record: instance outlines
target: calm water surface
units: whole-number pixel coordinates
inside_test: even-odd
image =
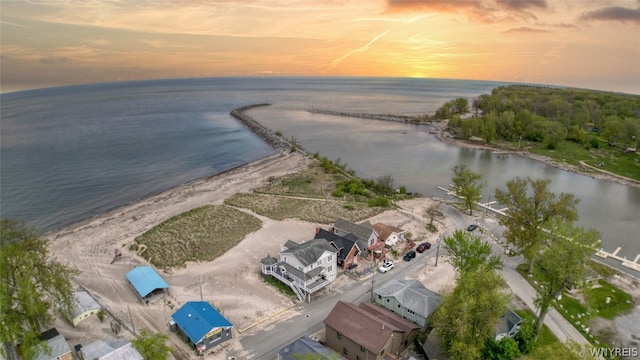
[[[487,184],[482,197],[490,202],[497,188],[505,188],[508,181],[516,177],[551,178],[550,190],[556,193],[565,192],[574,194],[580,201],[577,207],[580,217],[578,225],[599,230],[602,235],[604,249],[612,252],[620,245],[623,249],[620,255],[633,259],[640,251],[638,216],[640,209],[640,190],[612,182],[600,180],[566,171],[515,155],[505,154],[493,154],[488,150],[469,149],[443,143],[430,133],[427,126],[414,125],[355,118],[348,118],[287,109],[283,107],[274,106],[250,110],[252,116],[271,129],[283,131],[284,136],[295,136],[308,151],[321,153],[331,159],[339,159],[360,176],[373,179],[385,174],[391,174],[395,180],[396,185],[406,185],[409,191],[416,191],[427,196],[445,196],[436,186],[447,186],[451,183],[452,167],[459,163],[466,164],[471,170],[482,174]]]
[[[21,219],[41,231],[59,228],[179,185],[270,155],[273,151],[228,114],[233,109],[245,105],[268,102],[274,106],[252,110],[254,117],[268,127],[296,137],[309,150],[346,163],[362,177],[372,178],[391,173],[397,183],[428,196],[443,196],[435,187],[449,184],[452,166],[462,162],[483,175],[488,184],[484,197],[489,200],[495,189],[516,176],[552,178],[551,190],[571,192],[581,199],[579,206],[580,224],[601,231],[607,251],[622,245],[624,254],[632,258],[640,252],[637,217],[640,212],[640,190],[563,171],[537,162],[508,155],[493,155],[486,151],[459,148],[439,142],[425,127],[363,119],[356,119],[309,113],[307,109],[316,108],[339,111],[377,113],[432,113],[445,102],[456,97],[472,98],[503,84],[495,82],[429,79],[375,78],[212,78],[148,81],[85,85],[20,92],[0,95],[1,112],[0,151],[0,216]]]

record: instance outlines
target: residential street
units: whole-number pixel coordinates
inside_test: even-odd
[[[340,276],[328,291],[324,291],[321,296],[314,298],[311,303],[305,303],[286,311],[289,316],[282,320],[264,324],[248,331],[241,336],[241,343],[245,352],[241,354],[230,354],[249,359],[275,359],[278,350],[302,335],[310,335],[324,329],[324,320],[338,300],[354,303],[369,301],[371,286],[380,286],[393,277],[403,278],[414,277],[428,266],[435,266],[434,258],[439,251],[440,258],[447,253],[443,248],[433,244],[432,248],[417,256],[412,262],[405,262],[400,258],[395,261],[395,268],[384,274],[376,272],[372,277],[358,282],[345,275]],[[476,212],[472,218],[456,210],[451,206],[444,206],[440,209],[445,213],[448,225],[441,237],[449,236],[456,228],[465,229],[471,222],[480,225],[485,231],[476,230],[474,233],[491,242],[495,252],[503,255],[504,264],[503,275],[515,295],[535,312],[534,299],[535,291],[529,283],[516,272],[515,267],[525,261],[519,256],[505,256],[502,248],[494,240],[502,236],[502,230],[495,218]],[[580,344],[589,343],[575,328],[556,311],[552,309],[545,318],[545,324],[562,342],[571,339]],[[406,213],[418,218],[421,216],[405,210]],[[487,237],[486,230],[492,235]]]

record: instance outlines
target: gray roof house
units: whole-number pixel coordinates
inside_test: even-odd
[[[495,335],[495,340],[497,341],[503,338],[508,337],[514,337],[519,332],[520,326],[523,320],[520,316],[513,311],[508,309],[499,320],[496,326]]]
[[[261,260],[263,274],[273,276],[290,287],[296,294],[299,300],[310,299],[312,294],[322,289],[335,280],[337,273],[337,250],[326,239],[314,239],[301,243],[297,243],[290,240],[283,245],[278,259],[270,256],[269,255]]]
[[[443,301],[442,297],[438,294],[424,287],[422,283],[415,279],[392,279],[385,284],[379,287],[374,289],[374,301],[375,303],[424,328],[428,325],[428,320],[431,315]]]
[[[95,341],[81,348],[82,355],[85,360],[145,360],[142,356],[132,345],[127,339],[121,338],[107,338],[107,339]]]
[[[71,349],[66,340],[64,336],[58,333],[57,329],[53,328],[42,333],[39,338],[41,340],[46,342],[50,352],[49,354],[43,351],[36,354],[33,360],[72,360],[73,356],[71,352]]]
[[[334,351],[326,347],[317,341],[313,340],[307,336],[303,336],[278,351],[276,360],[299,360],[303,356],[311,354],[320,356],[323,358],[339,360],[346,360]]]
[[[351,234],[344,236],[340,236],[332,232],[318,228],[316,231],[315,239],[325,239],[338,250],[337,251],[338,265],[348,269],[353,264],[357,264],[360,257],[363,252],[366,252],[366,244]]]
[[[344,237],[350,234],[355,237],[358,245],[370,251],[369,252],[366,257],[370,257],[371,253],[371,247],[375,245],[378,241],[378,235],[370,222],[366,221],[359,224],[353,223],[342,218],[337,218],[334,225],[333,230],[335,234]]]

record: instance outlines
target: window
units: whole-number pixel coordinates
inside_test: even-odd
[[[390,301],[391,300],[387,298],[386,300],[388,304]]]
[[[382,296],[380,295],[378,295],[378,299],[382,299]]]
[[[415,314],[415,312],[409,309],[407,309],[407,312],[410,314]]]
[[[329,266],[327,269],[328,272],[332,272],[332,266]]]
[[[348,355],[348,349],[345,347],[343,347],[343,351],[342,351],[344,355]]]
[[[332,261],[332,255],[330,255],[327,257],[327,261]]]
[[[320,259],[317,263],[317,264],[319,267],[322,263],[322,259]]]
[[[336,332],[338,333],[335,335],[337,335],[337,339],[342,339],[342,334],[340,332]]]
[[[357,355],[356,358],[356,360],[362,360],[362,358],[361,357]]]
[[[362,346],[360,346],[360,348],[361,352],[365,352],[365,348]]]

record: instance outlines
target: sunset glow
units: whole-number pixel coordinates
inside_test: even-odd
[[[428,0],[344,1],[224,0],[111,1],[31,0],[1,2],[1,84],[3,92],[32,88],[70,84],[147,79],[194,77],[291,75],[296,76],[365,76],[475,79],[561,85],[636,93],[640,93],[640,0]]]

